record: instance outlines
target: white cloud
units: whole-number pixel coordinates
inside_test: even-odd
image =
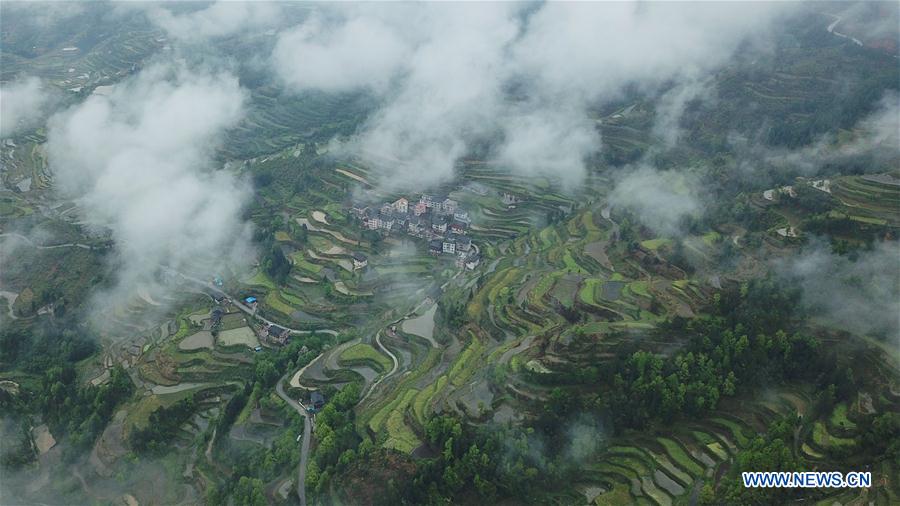
[[[259,2],[217,1],[205,8],[187,13],[174,13],[163,5],[157,4],[138,5],[139,8],[143,8],[151,22],[164,29],[171,37],[190,42],[201,42],[214,38],[223,37],[275,25],[281,20],[282,6],[276,2]],[[125,9],[134,7],[126,4]]]
[[[44,30],[51,30],[57,25],[85,13],[88,8],[87,2],[59,1],[61,2],[3,2],[4,15],[12,15],[13,19],[7,18],[6,22],[14,22]]]
[[[336,27],[330,27],[322,17],[317,17],[281,35],[274,50],[273,59],[285,84],[300,89],[312,88],[333,91],[347,91],[362,88],[369,88],[379,92],[385,91],[391,79],[402,67],[409,55],[407,45],[395,33],[377,19],[354,18]]]
[[[583,111],[557,110],[547,107],[537,107],[517,115],[513,115],[502,125],[505,138],[498,151],[499,160],[504,166],[511,167],[521,173],[532,175],[539,174],[554,177],[567,185],[576,185],[583,175],[584,160],[592,152],[597,150],[600,142],[600,137],[593,121],[586,117]]]
[[[613,206],[624,208],[634,213],[644,225],[659,235],[671,237],[681,233],[680,224],[685,217],[698,214],[703,210],[696,192],[700,184],[690,176],[676,171],[656,171],[646,166],[627,173],[618,181],[611,194],[609,200]]]
[[[661,95],[655,106],[655,119],[653,129],[654,135],[662,140],[666,147],[674,147],[679,141],[683,132],[680,126],[681,117],[688,103],[702,97],[708,99],[714,94],[713,83],[711,79],[700,80],[694,79],[685,79]]]
[[[109,97],[95,96],[49,120],[48,149],[50,164],[60,191],[79,200],[86,221],[110,228],[117,249],[117,286],[99,295],[104,305],[124,304],[139,288],[157,294],[162,288],[157,279],[160,264],[179,269],[226,269],[229,262],[246,247],[246,228],[240,214],[249,196],[249,187],[225,171],[212,171],[210,158],[224,130],[235,125],[242,117],[245,94],[233,75],[195,72],[173,65],[154,65],[131,79],[117,85]]]
[[[617,97],[627,85],[636,84],[651,90],[664,83],[685,78],[696,80],[727,60],[743,40],[766,27],[771,18],[790,7],[769,4],[547,3],[538,6],[512,3],[413,4],[341,5],[281,36],[271,61],[282,79],[296,89],[335,91],[367,88],[378,92],[382,105],[349,146],[382,170],[384,182],[393,185],[426,184],[451,178],[455,162],[477,142],[495,142],[497,162],[516,172],[556,174],[569,183],[584,175],[584,158],[600,148],[600,138],[587,112],[597,102]]]
[[[806,249],[797,256],[783,261],[779,266],[781,272],[795,280],[803,291],[803,300],[813,313],[836,327],[861,334],[886,336],[894,345],[900,345],[900,245],[895,241],[887,241],[876,244],[873,250],[860,252],[855,260],[831,253],[827,245],[815,239]]]
[[[0,138],[14,135],[25,129],[36,126],[45,116],[58,97],[38,77],[24,77],[6,85],[0,86]]]
[[[795,150],[758,148],[762,151],[761,157],[767,162],[780,167],[789,167],[807,174],[815,174],[823,165],[839,163],[843,159],[866,155],[880,162],[897,160],[900,152],[900,94],[894,91],[888,91],[878,103],[875,111],[858,122],[855,127],[854,137],[839,142],[834,134],[828,132],[811,145]]]

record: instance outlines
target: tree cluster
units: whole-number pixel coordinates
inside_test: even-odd
[[[320,493],[324,490],[336,470],[343,470],[357,458],[356,449],[361,441],[355,430],[355,414],[353,409],[360,397],[360,383],[351,383],[335,394],[328,403],[316,416],[316,434],[317,444],[310,461],[307,471],[306,482],[308,489]]]
[[[177,402],[171,406],[162,406],[152,412],[144,429],[135,427],[129,435],[129,443],[136,451],[157,454],[162,453],[169,449],[172,438],[177,434],[178,429],[192,417],[197,407],[197,402],[193,396]]]
[[[684,350],[670,357],[662,357],[646,351],[637,351],[600,372],[610,389],[601,401],[612,415],[618,427],[640,428],[655,422],[667,423],[680,416],[696,416],[715,409],[723,396],[734,396],[740,389],[775,380],[814,379],[819,369],[810,365],[821,361],[819,341],[794,329],[798,298],[797,292],[766,280],[752,282],[716,295],[712,314],[686,322],[679,321],[663,328],[662,332],[688,334],[689,340]]]

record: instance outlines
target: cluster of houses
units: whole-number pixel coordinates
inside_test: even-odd
[[[392,203],[385,203],[379,207],[372,207],[361,204],[354,205],[351,211],[360,221],[362,227],[369,230],[378,231],[386,235],[395,234],[404,234],[429,241],[429,252],[434,255],[449,254],[457,257],[457,267],[474,269],[480,261],[479,251],[467,234],[471,221],[467,211],[460,209],[458,201],[448,198],[438,198],[424,193],[416,203],[402,197]]]

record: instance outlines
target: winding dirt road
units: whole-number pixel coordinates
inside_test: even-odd
[[[379,348],[390,357],[393,363],[392,369],[386,374],[377,379],[371,386],[366,393],[360,400],[358,404],[360,404],[365,401],[374,390],[378,387],[381,382],[396,373],[399,367],[399,361],[395,354],[381,343],[381,336],[382,330],[379,330],[376,334],[375,341]],[[401,318],[398,323],[404,321]]]
[[[836,31],[837,26],[843,19],[843,17],[832,14],[826,14],[831,17],[835,20],[827,27],[827,31],[832,34],[837,36],[851,41],[855,44],[859,46],[864,46],[863,42],[856,38],[846,34]]]
[[[17,233],[0,233],[0,238],[7,237],[14,237],[28,243],[28,245],[37,249],[52,249],[74,247],[90,250],[93,249],[90,245],[79,243],[67,243],[52,245],[40,245],[36,243],[28,237]]]

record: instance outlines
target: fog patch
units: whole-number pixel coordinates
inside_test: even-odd
[[[17,23],[22,23],[28,26],[43,30],[50,29],[62,22],[83,14],[89,6],[87,2],[48,2],[4,2],[2,7],[6,14],[13,14]]]
[[[216,38],[245,33],[251,30],[267,28],[275,25],[281,20],[282,4],[275,2],[216,1],[205,8],[185,13],[175,13],[163,4],[138,4],[137,8],[142,8],[151,22],[163,29],[173,38],[187,42],[203,42]],[[123,8],[133,8],[127,5]]]
[[[613,3],[591,4],[562,3],[528,4],[396,4],[328,6],[323,15],[281,35],[271,60],[282,81],[297,91],[312,89],[334,92],[365,89],[373,93],[381,104],[350,142],[342,143],[342,154],[361,157],[380,174],[380,185],[393,189],[420,187],[452,179],[457,161],[489,143],[492,162],[514,173],[547,174],[571,186],[584,178],[587,158],[602,147],[591,112],[598,104],[620,97],[626,87],[636,85],[645,91],[688,80],[681,95],[672,97],[670,116],[674,117],[704,76],[729,59],[738,45],[765,30],[773,19],[793,7],[769,4],[708,4]]]
[[[327,20],[317,15],[305,23],[281,35],[273,52],[273,63],[285,84],[296,89],[322,89],[330,91],[348,91],[366,88],[379,93],[386,91],[390,80],[402,66],[409,53],[409,48],[392,30],[379,20],[358,17],[336,26],[330,26]],[[358,41],[366,41],[363,46]]]
[[[782,261],[777,267],[781,274],[795,281],[802,290],[802,299],[814,315],[834,326],[854,333],[885,337],[900,346],[900,244],[896,240],[877,243],[872,251],[863,251],[845,256],[833,254],[823,240],[813,240],[798,256]]]
[[[14,81],[0,86],[0,138],[11,137],[28,129],[38,126],[45,118],[52,108],[59,100],[58,91],[52,88],[37,77],[21,77]]]
[[[589,459],[605,446],[608,438],[608,431],[594,418],[584,415],[576,418],[567,424],[565,431],[567,440],[567,445],[563,454],[567,463],[577,466]]]
[[[684,218],[701,213],[703,209],[697,193],[700,184],[694,177],[688,174],[672,170],[668,171],[657,171],[645,166],[629,172],[619,179],[609,197],[609,201],[613,206],[625,209],[635,214],[641,223],[658,235],[669,237],[680,235]]]
[[[879,102],[876,110],[858,122],[850,139],[840,141],[831,133],[825,135],[809,146],[795,150],[767,150],[762,154],[766,161],[776,166],[789,167],[806,175],[816,174],[825,164],[836,164],[855,157],[868,156],[877,163],[882,164],[898,159],[900,151],[900,95],[895,91],[888,91]]]
[[[665,147],[672,148],[680,141],[683,132],[680,123],[683,114],[689,102],[699,99],[707,99],[714,95],[713,80],[708,78],[705,79],[689,79],[677,84],[662,94],[656,104],[656,115],[653,128],[653,134],[662,140]]]
[[[525,175],[544,175],[559,181],[569,188],[578,184],[584,177],[585,159],[599,148],[600,136],[593,122],[581,111],[554,111],[548,108],[538,108],[518,116],[512,116],[504,126],[504,133],[506,140],[499,149],[499,163]]]
[[[82,103],[52,117],[49,122],[47,149],[58,192],[77,200],[85,221],[108,229],[115,244],[112,260],[115,270],[115,283],[93,294],[94,308],[121,312],[134,300],[164,301],[174,278],[162,266],[207,278],[246,261],[249,250],[249,229],[240,216],[250,196],[250,185],[224,170],[214,170],[211,159],[224,131],[242,119],[245,94],[235,77],[226,73],[190,70],[177,64],[155,64],[134,77],[115,86],[109,96],[91,96]],[[167,310],[163,303],[158,311]]]

